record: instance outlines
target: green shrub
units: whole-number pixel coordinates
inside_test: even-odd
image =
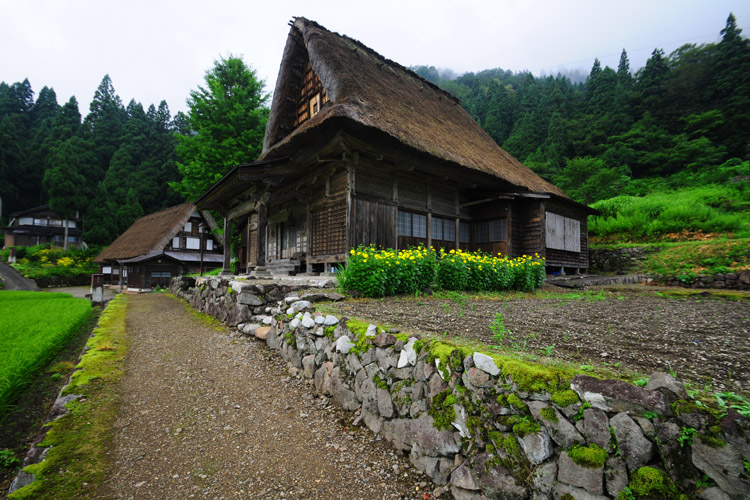
[[[461,250],[448,252],[420,247],[397,251],[392,249],[382,250],[362,246],[351,250],[348,263],[339,275],[339,284],[344,291],[358,291],[368,298],[402,294],[411,294],[429,289],[435,286],[447,290],[466,290],[499,291],[513,288],[525,291],[531,291],[541,286],[545,278],[544,260],[538,257],[525,256],[514,259],[493,256],[480,252],[465,252]]]

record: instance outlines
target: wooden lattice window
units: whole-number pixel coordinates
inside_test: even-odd
[[[346,203],[326,207],[311,214],[311,255],[330,255],[346,253]]]
[[[326,92],[320,80],[308,61],[305,69],[301,83],[297,111],[297,115],[293,126],[295,128],[309,119],[317,113],[328,100]]]

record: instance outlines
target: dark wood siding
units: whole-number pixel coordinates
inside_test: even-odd
[[[352,241],[354,246],[373,244],[385,248],[396,248],[396,217],[397,209],[393,204],[380,202],[357,196],[353,201]]]
[[[533,255],[537,252],[540,256],[544,256],[543,235],[542,204],[541,200],[535,199],[521,199],[513,202],[511,206],[511,256],[514,258],[524,255]]]
[[[398,175],[398,201],[400,206],[422,210],[427,210],[428,191],[426,180],[404,175]]]
[[[366,161],[357,166],[356,173],[356,192],[358,195],[363,194],[368,194],[384,201],[392,201],[394,190],[394,176],[384,171],[378,167],[377,163],[370,161]]]

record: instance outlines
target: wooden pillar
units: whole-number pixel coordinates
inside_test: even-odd
[[[432,246],[432,226],[431,222],[432,220],[432,216],[431,212],[428,212],[426,216],[426,225],[427,225],[426,229],[427,239],[426,247],[429,248]]]
[[[231,222],[228,216],[225,216],[224,221],[223,253],[223,267],[220,275],[225,276],[229,275],[230,276],[233,274],[231,268]]]
[[[267,227],[267,206],[261,203],[257,207],[258,219],[257,242],[258,247],[257,250],[257,266],[266,266],[266,251],[267,247],[266,243]]]

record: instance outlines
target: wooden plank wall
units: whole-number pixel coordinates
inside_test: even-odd
[[[587,215],[585,211],[574,206],[555,200],[545,200],[545,209],[546,211],[579,221],[580,237],[579,252],[569,251],[547,248],[546,253],[547,265],[552,266],[569,267],[579,269],[585,269],[589,268]],[[568,227],[568,232],[572,229]]]
[[[425,242],[427,240],[403,237],[397,237],[397,215],[399,209],[422,214],[431,214],[442,217],[454,219],[458,217],[458,194],[456,186],[435,180],[428,181],[423,177],[410,172],[407,165],[394,166],[363,158],[356,167],[355,188],[352,216],[352,235],[351,242],[354,246],[373,243],[384,248],[396,248]]]
[[[543,256],[544,255],[541,201],[537,199],[518,199],[513,202],[511,206],[511,240],[512,244],[511,251],[511,256],[514,258],[524,255],[533,255],[536,253]]]
[[[354,205],[353,210],[352,238],[353,246],[366,245],[371,243],[386,248],[396,248],[396,226],[397,208],[394,204],[385,203],[356,196],[353,201]]]

